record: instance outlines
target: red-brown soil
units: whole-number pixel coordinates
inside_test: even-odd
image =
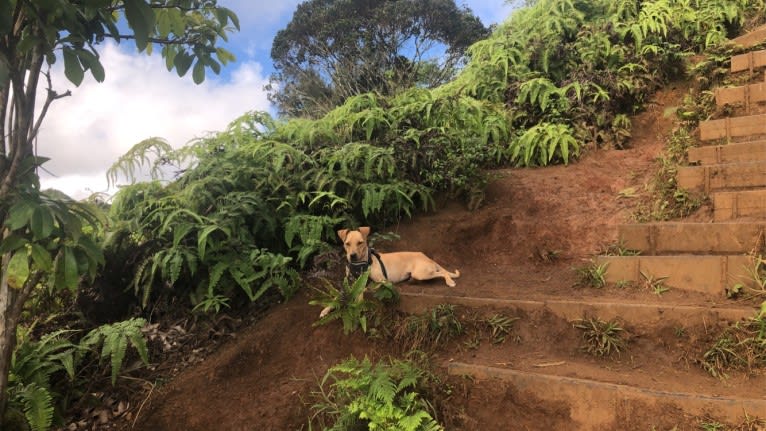
[[[569,165],[534,169],[511,169],[494,172],[482,208],[472,211],[453,201],[433,212],[395,226],[377,226],[375,230],[398,233],[400,240],[376,246],[380,251],[421,250],[451,270],[458,267],[462,275],[456,288],[450,289],[435,281],[401,286],[405,292],[438,292],[474,296],[508,298],[613,296],[618,297],[640,297],[649,302],[660,300],[658,296],[638,289],[585,289],[572,287],[576,279],[573,267],[583,265],[606,245],[616,242],[617,224],[629,222],[638,198],[619,196],[631,186],[640,194],[656,169],[656,162],[674,122],[663,115],[665,109],[678,103],[685,89],[670,87],[656,96],[645,112],[634,118],[632,148],[625,150],[588,150],[580,160]],[[397,347],[356,334],[343,336],[339,323],[313,328],[319,309],[307,304],[312,292],[308,288],[284,305],[276,306],[258,322],[242,330],[199,365],[189,367],[164,386],[155,389],[133,429],[150,431],[235,430],[306,430],[312,391],[327,368],[351,356],[382,358]],[[567,405],[538,400],[503,383],[481,385],[464,379],[450,378],[453,390],[445,415],[452,429],[477,430],[526,429],[571,429]],[[534,316],[518,328],[517,336],[526,342],[506,343],[501,357],[487,356],[488,360],[511,362],[533,360],[540,345],[554,346],[565,356],[577,349],[577,340],[567,334],[572,324],[549,316]],[[641,429],[682,427],[690,419],[669,405],[659,410],[633,404],[621,407],[621,423],[613,429]],[[677,335],[671,329],[652,336],[648,346],[666,346],[660,360],[678,361]],[[439,353],[435,363],[472,354],[454,344]],[[661,297],[662,302],[684,301],[684,294],[671,291]],[[628,359],[614,366],[630,370],[632,365]],[[486,349],[473,355],[486,355]]]

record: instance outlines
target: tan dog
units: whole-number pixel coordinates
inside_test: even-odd
[[[421,252],[399,252],[376,254],[372,254],[367,242],[371,227],[361,227],[357,230],[342,229],[336,232],[343,243],[347,260],[352,265],[360,262],[369,264],[370,270],[370,278],[376,282],[388,281],[396,283],[411,279],[418,280],[427,280],[443,277],[447,285],[451,287],[455,286],[454,278],[459,278],[460,274],[457,270],[453,273],[447,271],[434,261]]]
[[[454,278],[459,278],[461,273],[457,270],[452,274],[421,252],[398,252],[378,254],[368,247],[367,241],[370,231],[370,227],[361,227],[357,230],[342,229],[337,231],[338,236],[342,240],[348,264],[347,269],[347,275],[358,270],[359,274],[350,274],[358,277],[365,269],[370,268],[370,278],[376,282],[388,281],[394,283],[402,282],[412,279],[421,281],[442,277],[448,286],[452,287],[456,285]],[[319,315],[323,317],[332,310],[327,306]]]

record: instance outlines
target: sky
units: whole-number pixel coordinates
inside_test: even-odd
[[[97,83],[89,74],[80,86],[76,87],[64,78],[62,62],[57,62],[52,71],[53,88],[60,94],[70,89],[73,95],[54,101],[43,122],[38,139],[38,155],[50,158],[40,173],[42,187],[59,189],[78,200],[97,192],[109,192],[105,172],[116,160],[138,142],[151,137],[162,137],[174,147],[180,147],[192,140],[226,128],[228,123],[245,113],[252,110],[275,112],[263,89],[273,69],[270,57],[271,43],[277,32],[286,26],[300,0],[219,0],[219,4],[233,10],[240,18],[240,31],[230,34],[229,41],[221,45],[235,54],[238,60],[227,65],[225,72],[218,76],[208,72],[205,81],[198,86],[192,82],[191,73],[179,78],[175,71],[168,72],[160,55],[138,53],[132,43],[115,44],[107,42],[100,47],[101,60],[106,72],[105,82]],[[513,7],[504,0],[456,0],[459,6],[465,5],[487,25],[505,21]]]

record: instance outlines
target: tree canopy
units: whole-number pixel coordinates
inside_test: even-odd
[[[400,90],[416,86],[432,88],[450,80],[464,57],[466,48],[475,42],[488,36],[489,32],[470,9],[457,6],[454,0],[309,0],[299,5],[286,28],[278,32],[273,42],[271,54],[276,72],[271,76],[270,99],[285,115],[319,117],[352,96],[369,92],[391,95]]]

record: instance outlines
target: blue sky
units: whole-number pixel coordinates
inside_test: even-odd
[[[38,154],[52,159],[44,166],[49,173],[41,172],[42,186],[57,188],[78,199],[107,189],[105,172],[114,161],[141,140],[151,137],[162,137],[175,147],[180,147],[195,138],[224,129],[229,122],[248,111],[255,110],[274,111],[263,90],[273,69],[269,55],[273,38],[290,20],[299,0],[218,0],[220,4],[233,10],[240,18],[241,31],[230,35],[229,42],[224,46],[235,54],[237,59],[219,76],[208,73],[206,81],[200,85],[193,84],[190,74],[180,79],[175,72],[167,72],[160,55],[147,56],[135,52],[135,47],[128,42],[119,46],[108,42],[101,46],[100,55],[106,71],[106,82],[98,83],[88,77],[79,87],[75,87],[64,78],[59,61],[52,71],[54,89],[61,93],[71,89],[72,96],[56,101],[50,109],[41,129],[38,144]],[[457,0],[458,5],[466,5],[487,25],[504,21],[513,9],[505,0]]]

